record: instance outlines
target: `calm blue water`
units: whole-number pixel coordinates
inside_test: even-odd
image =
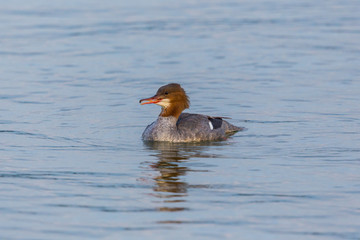
[[[133,1],[28,1],[19,0],[0,3],[0,239],[9,239],[248,239],[360,239],[360,7],[359,1]],[[230,117],[233,124],[246,127],[247,131],[236,134],[227,141],[203,144],[144,144],[140,138],[145,126],[155,120],[160,110],[158,106],[139,106],[138,99],[153,95],[160,86],[171,82],[181,83],[191,98],[191,112]]]

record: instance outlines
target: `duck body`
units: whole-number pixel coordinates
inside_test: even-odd
[[[214,118],[204,115],[198,114],[182,113],[177,120],[175,117],[163,117],[159,116],[157,120],[147,126],[142,135],[143,140],[148,141],[157,141],[180,142],[187,142],[210,141],[225,140],[227,136],[243,129],[235,126],[220,118]]]
[[[235,126],[224,120],[220,117],[213,117],[201,114],[183,113],[181,112],[189,106],[188,98],[184,91],[179,84],[169,84],[160,88],[155,96],[150,98],[140,100],[140,103],[145,104],[154,103],[162,106],[162,111],[156,121],[147,126],[142,135],[143,140],[148,141],[184,142],[214,141],[225,140],[230,135],[242,130],[243,128]],[[183,96],[182,97],[176,96],[176,93]],[[180,99],[177,102],[176,99]]]

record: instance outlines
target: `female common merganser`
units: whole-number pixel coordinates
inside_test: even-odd
[[[244,129],[233,125],[224,120],[220,117],[214,117],[198,114],[182,113],[183,110],[189,108],[189,99],[184,90],[178,83],[172,83],[167,85],[160,87],[155,95],[152,97],[140,100],[141,105],[148,104],[155,104],[160,105],[162,109],[158,119],[146,127],[146,128],[142,135],[143,140],[148,141],[188,142],[222,140],[226,139],[226,137]]]

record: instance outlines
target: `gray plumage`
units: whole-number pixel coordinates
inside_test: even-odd
[[[212,124],[208,116],[199,114],[182,113],[178,119],[172,116],[168,117],[163,117],[159,116],[158,119],[151,124],[147,126],[145,130],[142,135],[143,140],[148,141],[158,141],[181,142],[213,141],[220,140],[225,140],[229,136],[239,131],[243,130],[243,128],[235,126],[220,118],[216,118],[223,122],[219,128],[212,128],[210,124]]]

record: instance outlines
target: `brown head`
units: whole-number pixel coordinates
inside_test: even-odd
[[[159,88],[156,94],[152,97],[140,100],[141,105],[154,103],[161,106],[162,110],[160,116],[164,117],[173,116],[177,118],[179,117],[181,113],[184,109],[189,108],[189,99],[184,90],[179,84],[175,83],[170,84],[166,85]]]

